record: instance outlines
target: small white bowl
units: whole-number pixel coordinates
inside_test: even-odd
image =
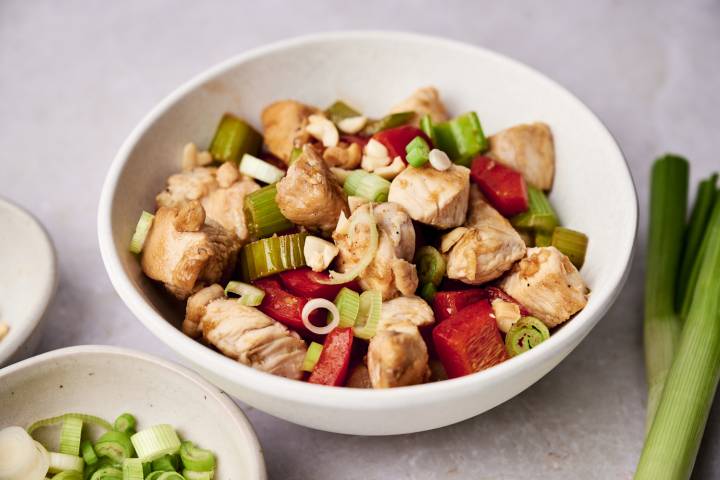
[[[42,335],[44,315],[56,289],[57,281],[56,256],[52,243],[45,230],[34,217],[20,207],[0,198],[0,321],[9,325],[9,332],[0,342],[0,366],[25,358],[34,353]]]
[[[139,428],[165,423],[173,425],[181,437],[213,451],[218,461],[216,475],[217,480],[238,479],[265,480],[266,474],[262,451],[252,427],[242,412],[227,395],[194,373],[181,366],[136,351],[106,346],[79,346],[57,350],[37,356],[0,370],[0,428],[12,425],[26,427],[35,421],[67,413],[84,413],[99,416],[111,422],[120,414],[128,412],[136,416]]]
[[[628,272],[636,233],[637,201],[633,183],[621,151],[603,124],[572,94],[543,75],[515,61],[483,49],[443,39],[399,33],[354,32],[325,34],[294,39],[244,53],[203,73],[165,99],[142,120],[118,152],[103,187],[98,216],[99,243],[108,274],[119,295],[146,327],[217,385],[255,407],[292,422],[328,431],[370,435],[406,433],[448,425],[477,415],[509,399],[533,384],[565,358],[595,326],[617,297]],[[364,390],[326,387],[275,377],[244,366],[183,335],[177,328],[182,317],[158,286],[143,276],[137,258],[128,252],[128,244],[141,211],[154,209],[154,196],[163,188],[167,177],[180,169],[180,151],[188,140],[207,146],[220,116],[228,110],[258,125],[261,108],[278,99],[293,98],[322,107],[341,97],[371,116],[379,116],[419,86],[436,85],[451,113],[476,110],[487,134],[522,122],[546,121],[554,132],[557,157],[557,171],[551,199],[565,225],[588,233],[591,242],[582,274],[593,290],[586,308],[547,341],[528,352],[483,372],[449,381],[387,390]]]

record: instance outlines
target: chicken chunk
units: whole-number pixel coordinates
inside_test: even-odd
[[[193,331],[193,325],[197,324],[196,331],[201,332],[203,338],[227,356],[243,364],[272,374],[294,379],[300,379],[303,373],[301,368],[306,352],[306,344],[297,334],[255,308],[243,305],[236,300],[217,296],[218,292],[222,292],[220,285],[213,285],[193,295],[188,301],[186,317],[183,327],[183,331]]]
[[[411,123],[418,127],[420,119],[423,115],[428,114],[434,122],[442,122],[448,120],[448,115],[445,107],[439,96],[438,90],[435,87],[429,86],[416,90],[412,95],[396,105],[391,109],[390,113],[396,113],[410,111],[414,111],[416,114]]]
[[[385,203],[374,206],[368,203],[358,207],[350,218],[339,222],[333,238],[338,249],[337,266],[339,270],[344,272],[353,268],[360,262],[369,245],[370,237],[367,225],[361,224],[355,225],[355,235],[351,242],[348,227],[356,215],[366,215],[372,210],[377,226],[379,239],[377,251],[372,261],[359,276],[359,282],[363,289],[379,291],[385,301],[401,295],[412,295],[417,288],[418,282],[416,267],[409,261],[413,258],[415,246],[415,232],[410,218],[397,204]]]
[[[289,168],[285,177],[277,183],[277,192],[276,201],[283,215],[295,224],[312,229],[317,229],[324,233],[331,233],[336,226],[341,213],[349,214],[349,210],[344,192],[322,159],[312,147],[306,146],[301,154]]]
[[[449,278],[459,280],[465,283],[478,285],[500,277],[503,273],[510,269],[514,263],[525,255],[526,247],[521,237],[508,221],[487,202],[477,187],[473,185],[471,189],[468,216],[466,223],[466,230],[455,230],[449,233],[445,237],[454,236],[459,232],[463,232],[457,241],[455,240],[447,255],[447,262],[446,271]],[[444,237],[440,244],[449,244],[448,239]]]
[[[389,192],[389,201],[394,202],[402,206],[412,219],[442,229],[452,228],[461,225],[465,220],[468,205],[469,187],[469,169],[461,166],[453,165],[448,170],[439,171],[429,166],[422,168],[408,168],[403,171],[392,181]]]
[[[264,109],[261,116],[263,126],[265,143],[271,153],[288,164],[293,147],[300,147],[309,141],[309,135],[305,130],[309,116],[317,112],[317,109],[293,100],[283,100],[271,104]]]
[[[158,207],[178,208],[188,201],[194,200],[198,200],[206,196],[218,188],[216,176],[218,168],[213,167],[196,167],[189,171],[172,175],[168,178],[166,189],[156,196],[156,202]]]
[[[430,373],[428,366],[429,358],[426,345],[417,327],[408,320],[393,324],[390,329],[379,330],[369,343],[367,359],[370,378],[373,388],[389,388],[423,383],[428,380]]]
[[[187,335],[195,339],[202,334],[200,326],[202,319],[206,312],[207,305],[213,301],[225,297],[224,288],[218,284],[214,284],[206,287],[189,297],[186,306],[186,315],[182,325],[182,331]]]
[[[397,298],[383,302],[381,312],[381,316],[378,325],[378,330],[391,329],[393,325],[404,322],[409,322],[418,327],[424,327],[432,325],[435,320],[432,308],[422,299],[416,296],[407,296]]]
[[[156,213],[152,226],[146,238],[142,253],[141,265],[144,273],[152,279],[163,283],[168,290],[179,299],[185,299],[194,292],[207,285],[225,281],[234,267],[240,245],[238,238],[214,222],[207,223],[198,231],[184,231],[176,229],[176,221],[179,211],[175,208],[161,207]]]
[[[244,242],[248,239],[249,234],[244,211],[243,209],[245,197],[260,188],[258,184],[249,178],[245,177],[225,188],[219,188],[213,191],[208,195],[202,198],[201,202],[206,211],[207,217],[218,223],[227,230],[234,233],[238,237],[240,241]]]
[[[499,132],[489,138],[490,151],[498,161],[521,172],[529,183],[542,190],[550,190],[553,183],[555,163],[554,145],[551,130],[546,123],[538,123],[518,125]]]
[[[554,247],[528,248],[527,255],[509,273],[502,281],[501,288],[551,328],[563,323],[586,305],[588,292],[587,286],[578,271],[566,256]]]

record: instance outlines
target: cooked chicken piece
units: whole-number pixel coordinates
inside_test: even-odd
[[[189,171],[171,175],[168,179],[166,189],[156,196],[156,202],[158,207],[178,208],[183,204],[191,200],[199,200],[218,188],[218,184],[216,178],[217,168],[213,167],[197,167]]]
[[[555,163],[555,157],[553,139],[551,131],[547,124],[538,122],[531,124],[524,124],[509,128],[489,137],[490,151],[500,162],[521,172],[527,181],[536,187],[543,190],[550,190],[553,183]]]
[[[348,196],[348,203],[350,211],[353,212],[359,207],[370,202],[367,198],[358,196]]]
[[[514,323],[521,319],[521,313],[519,305],[515,303],[506,301],[496,298],[491,303],[494,315],[499,328],[504,333],[508,333],[508,332]]]
[[[465,220],[468,205],[469,187],[469,169],[461,166],[453,165],[449,170],[439,171],[429,166],[421,168],[407,168],[394,178],[391,184],[389,194],[389,201],[394,202],[402,206],[412,219],[442,229],[452,228],[461,225]]]
[[[189,297],[186,306],[186,315],[182,325],[182,331],[187,335],[195,339],[202,334],[200,327],[202,319],[206,312],[207,305],[213,301],[225,297],[224,288],[218,284],[214,284],[206,287]]]
[[[409,322],[418,327],[431,326],[434,322],[434,314],[432,308],[422,299],[416,296],[405,296],[383,302],[381,310],[381,317],[378,324],[378,330],[391,329],[396,323]]]
[[[338,248],[332,243],[319,237],[311,236],[306,237],[303,250],[306,263],[314,272],[321,272],[327,269],[330,264],[339,252]]]
[[[196,200],[192,200],[186,203],[185,203],[178,209],[178,213],[175,218],[173,224],[176,230],[184,232],[195,232],[200,231],[206,220],[206,213],[200,202]]]
[[[310,136],[305,130],[309,116],[318,111],[314,108],[292,100],[283,100],[271,104],[264,109],[261,116],[263,126],[265,143],[271,153],[288,164],[293,147],[300,147],[309,141]]]
[[[415,126],[419,125],[419,120],[423,115],[428,114],[434,122],[442,122],[448,120],[448,115],[446,109],[439,96],[438,90],[434,87],[428,86],[416,90],[412,95],[396,105],[391,109],[390,113],[396,113],[410,111],[417,112],[412,122]]]
[[[361,363],[355,366],[349,373],[348,378],[346,382],[346,387],[353,388],[364,388],[368,389],[372,387],[367,366]]]
[[[551,328],[560,324],[567,320],[586,305],[587,301],[588,289],[578,271],[566,256],[554,247],[529,248],[526,255],[509,273],[502,281],[501,288]]]
[[[370,340],[367,357],[369,374],[373,388],[389,388],[424,383],[430,377],[430,371],[428,367],[428,354],[426,345],[417,327],[409,321],[403,321],[392,325],[391,329],[378,330],[375,336]]]
[[[412,295],[417,288],[418,281],[415,266],[409,262],[413,257],[415,246],[415,232],[410,217],[395,203],[385,203],[374,206],[368,203],[358,207],[350,218],[340,221],[332,236],[339,251],[337,265],[339,270],[344,272],[353,268],[361,260],[369,245],[370,239],[368,225],[360,224],[355,225],[355,237],[351,243],[348,228],[355,215],[367,215],[371,208],[377,224],[379,238],[377,251],[373,260],[359,276],[360,285],[366,290],[375,290],[381,292],[384,301],[402,295]]]
[[[344,192],[322,159],[312,147],[305,146],[302,153],[289,168],[285,177],[277,183],[277,192],[276,201],[283,215],[296,225],[300,225],[312,229],[318,229],[324,233],[331,233],[336,227],[340,213],[349,214],[349,210]]]
[[[199,289],[207,285],[225,281],[234,267],[240,245],[238,238],[214,222],[205,223],[199,231],[180,231],[174,226],[179,209],[162,207],[156,213],[152,226],[148,233],[142,252],[141,266],[144,273],[152,279],[162,282],[169,291],[179,299],[184,299]]]
[[[471,189],[468,216],[466,223],[468,228],[452,246],[447,255],[447,262],[446,271],[449,278],[459,280],[465,283],[478,285],[499,277],[505,272],[510,269],[515,262],[524,256],[526,249],[525,243],[508,221],[487,202],[477,187],[473,185]],[[443,238],[441,245],[450,243],[447,239]],[[456,235],[455,230],[445,236]]]
[[[193,295],[188,301],[186,317],[183,327],[184,331],[197,332],[197,323],[204,339],[213,345],[225,355],[238,361],[243,364],[272,374],[299,380],[303,374],[301,368],[306,352],[305,343],[297,334],[255,308],[243,305],[236,300],[217,296],[218,292],[222,293],[221,285],[213,285]]]
[[[201,202],[206,211],[207,217],[215,221],[221,225],[227,230],[236,234],[242,243],[247,240],[249,235],[244,211],[243,209],[245,197],[260,188],[258,184],[248,177],[244,177],[238,181],[234,182],[227,188],[219,188],[213,191],[208,195],[202,198]],[[218,179],[220,179],[220,173],[218,173]]]

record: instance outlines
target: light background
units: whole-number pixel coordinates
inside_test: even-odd
[[[121,2],[0,0],[0,194],[28,208],[46,225],[59,251],[60,286],[48,317],[48,328],[41,347],[44,351],[75,344],[108,343],[140,349],[169,358],[176,357],[135,320],[112,289],[101,262],[96,238],[96,209],[102,181],[117,148],[139,119],[166,94],[195,74],[239,52],[280,39],[318,31],[350,29],[396,29],[439,35],[491,48],[534,66],[573,91],[597,113],[615,136],[628,157],[640,198],[641,224],[637,253],[627,286],[616,305],[577,350],[544,379],[518,397],[481,416],[458,425],[426,433],[386,438],[349,437],[301,428],[245,407],[264,447],[270,476],[274,479],[428,479],[432,478],[555,479],[630,479],[641,447],[645,398],[641,343],[642,294],[649,167],[654,156],[669,150],[685,154],[693,161],[693,181],[720,167],[720,93],[720,2],[711,0],[667,1],[521,1],[495,2],[463,1],[290,1],[218,2],[133,0]],[[720,407],[716,408],[697,464],[695,479],[720,478]]]

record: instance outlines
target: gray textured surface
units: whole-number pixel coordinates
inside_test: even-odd
[[[720,109],[720,3],[712,0],[645,2],[469,2],[320,2],[224,2],[212,5],[186,1],[68,2],[3,0],[0,9],[0,194],[29,208],[48,228],[59,250],[60,288],[50,311],[42,351],[82,343],[108,343],[137,348],[173,359],[173,354],[139,325],[115,294],[101,264],[95,232],[95,213],[102,180],[117,148],[134,125],[157,101],[191,76],[233,54],[278,39],[321,30],[356,29],[401,29],[441,35],[489,47],[532,65],[570,88],[604,120],[627,155],[639,192],[642,216],[638,252],[627,286],[614,308],[574,353],[543,380],[513,400],[475,419],[433,432],[389,438],[363,438],[329,434],[298,427],[245,407],[263,443],[272,479],[333,478],[493,478],[500,479],[553,478],[630,478],[642,441],[644,389],[640,328],[648,168],[653,157],[669,149],[683,153],[693,160],[693,179],[719,167],[717,113]],[[696,470],[696,479],[720,478],[720,408],[716,408]]]

